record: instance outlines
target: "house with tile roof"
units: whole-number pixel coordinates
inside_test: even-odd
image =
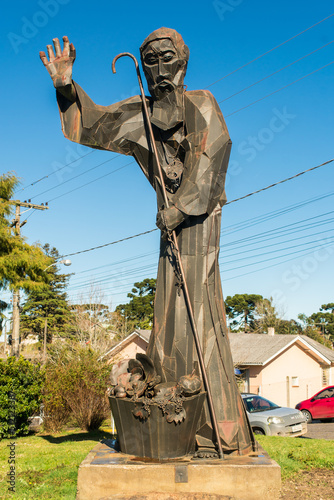
[[[239,378],[241,391],[259,394],[281,406],[294,407],[298,402],[310,397],[325,386],[334,384],[334,351],[312,339],[303,335],[288,335],[274,334],[272,329],[269,334],[233,333],[229,334],[231,348],[234,364],[240,373]],[[108,351],[103,357],[108,359],[108,363],[114,363],[124,359],[135,358],[137,352],[145,353],[148,345],[151,330],[136,330]]]
[[[334,350],[331,349],[304,335],[298,335],[230,333],[230,343],[234,363],[241,372],[242,380],[242,391],[259,394],[273,401],[281,406],[293,407],[302,400],[307,399],[324,387],[334,383]]]
[[[129,335],[123,339],[104,354],[102,357],[103,358],[108,360],[108,364],[113,364],[124,359],[129,359],[136,358],[136,353],[145,353],[146,351],[151,333],[151,330],[136,329]]]

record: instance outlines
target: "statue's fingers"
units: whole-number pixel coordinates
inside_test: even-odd
[[[76,51],[74,46],[72,42],[70,45],[70,57],[74,58],[73,59],[73,61],[75,60],[76,56]]]
[[[44,66],[46,66],[50,63],[49,62],[46,55],[44,51],[40,51],[39,53],[41,61],[43,62]]]
[[[53,41],[55,49],[56,57],[61,57],[62,53],[59,40],[58,38],[54,38]]]
[[[63,36],[63,46],[64,44],[63,51],[63,56],[69,57],[70,51],[69,40],[67,36]]]
[[[55,57],[52,45],[47,45],[47,49],[49,57],[50,62],[52,62],[55,58]]]

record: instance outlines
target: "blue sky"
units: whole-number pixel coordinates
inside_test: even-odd
[[[333,38],[334,16],[229,76],[223,77],[332,14],[334,10],[327,0],[264,1],[236,0],[209,2],[128,2],[62,0],[6,2],[1,19],[1,51],[3,74],[1,79],[2,115],[3,171],[15,171],[22,182],[17,198],[23,200],[31,199],[35,203],[49,202],[49,211],[26,212],[21,218],[30,217],[22,230],[28,242],[51,243],[63,255],[83,250],[154,229],[156,213],[155,194],[138,167],[130,158],[88,149],[70,142],[63,137],[52,83],[37,54],[54,38],[67,35],[78,51],[73,77],[97,104],[107,105],[138,93],[137,81],[132,63],[125,59],[117,63],[117,75],[111,73],[111,61],[119,52],[128,51],[139,57],[139,46],[147,35],[156,28],[166,26],[178,30],[191,50],[186,82],[189,90],[209,87],[221,106],[233,143],[227,186],[228,200],[232,200],[333,158],[333,87],[334,65],[330,65],[305,78],[301,78],[334,61]],[[273,296],[278,309],[288,319],[302,312],[310,314],[325,303],[333,301],[334,220],[333,211],[334,176],[332,163],[277,187],[224,207],[223,216],[220,262],[224,296],[239,293],[257,293],[267,297]],[[101,288],[105,301],[114,307],[125,300],[133,282],[155,276],[158,254],[159,238],[156,232],[97,250],[73,256],[69,294],[73,301],[88,296],[92,287]],[[234,97],[227,98],[287,65],[291,65]]]

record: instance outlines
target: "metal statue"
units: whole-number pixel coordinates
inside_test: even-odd
[[[183,84],[190,52],[179,33],[172,29],[160,28],[149,35],[140,47],[141,59],[151,98],[145,96],[142,89],[139,69],[135,57],[127,53],[121,54],[114,59],[113,68],[115,73],[115,62],[121,55],[128,55],[135,61],[142,94],[105,107],[95,104],[72,78],[72,68],[75,58],[75,49],[67,37],[63,37],[64,46],[62,51],[58,39],[53,39],[55,54],[51,45],[47,46],[49,60],[43,51],[40,56],[54,82],[64,135],[69,139],[87,146],[133,156],[157,194],[157,225],[161,230],[160,253],[152,333],[147,354],[153,365],[160,383],[178,387],[181,379],[195,372],[202,377],[207,396],[197,427],[196,440],[199,457],[217,456],[216,445],[220,458],[225,453],[249,454],[254,448],[253,437],[234,377],[234,370],[229,344],[218,262],[221,218],[221,209],[226,201],[224,186],[231,145],[225,121],[216,101],[208,90],[186,91]],[[118,384],[115,395],[126,395],[126,389]],[[132,388],[129,393],[136,399],[136,395]],[[137,409],[138,416],[143,413]]]

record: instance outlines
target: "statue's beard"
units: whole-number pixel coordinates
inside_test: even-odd
[[[177,124],[182,122],[184,118],[183,101],[183,87],[175,87],[174,85],[175,90],[171,92],[165,93],[164,97],[153,101],[153,108],[151,118],[152,123],[163,130],[168,130],[175,127]]]

